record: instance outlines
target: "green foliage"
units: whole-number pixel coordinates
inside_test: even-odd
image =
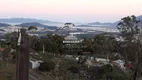
[[[70,66],[68,70],[72,73],[79,73],[79,67],[74,65],[75,66]]]
[[[36,51],[42,51],[43,50],[43,46],[44,44],[45,51],[52,53],[58,53],[62,54],[64,50],[63,49],[62,47],[63,45],[62,41],[63,43],[63,37],[62,36],[54,35],[47,35],[46,38],[41,37],[39,38],[35,37],[31,37],[32,43],[32,49]]]
[[[37,30],[37,27],[33,26],[31,26],[27,29],[30,30]]]
[[[77,65],[77,62],[72,60],[66,60],[64,59],[60,62],[59,67],[60,73],[62,73],[62,75],[66,75],[66,73],[70,70],[67,70],[71,67],[69,66]]]
[[[116,40],[115,39],[112,35],[107,33],[102,33],[104,34],[99,34],[97,35],[92,39],[85,40],[83,43],[83,45],[86,45],[87,46],[87,50],[92,52],[94,54],[101,54],[105,55],[115,52],[117,52],[117,47],[118,49],[117,45],[118,45]]]
[[[100,79],[102,75],[98,75],[100,74],[99,69],[101,68],[97,67],[96,67],[92,66],[94,67],[89,67],[87,70],[87,74],[91,76],[95,76],[97,80],[99,78]]]
[[[106,74],[106,73],[114,71],[113,70],[113,69],[111,65],[108,64],[103,66],[99,69],[99,71],[101,74],[102,75]]]
[[[99,68],[98,73],[97,77],[98,76],[100,78],[105,79],[118,80],[128,80],[130,79],[126,77],[129,75],[125,75],[123,71],[120,71],[122,70],[117,67],[114,67],[109,64],[108,64],[106,65],[105,65]]]
[[[132,65],[135,67],[134,72],[135,73],[140,73],[140,71],[138,71],[138,67],[140,67],[139,64],[140,64],[141,50],[141,41],[142,37],[140,31],[140,30],[142,27],[141,21],[136,19],[136,18],[133,14],[132,16],[128,16],[121,19],[122,20],[118,25],[117,27],[121,34],[124,40],[124,42],[122,42],[121,46],[120,53],[123,54],[124,57],[127,62],[129,61],[133,62],[131,63],[135,65]],[[132,77],[136,79],[133,80],[136,80],[137,74],[136,74]]]
[[[106,75],[110,76],[113,80],[128,80],[126,76],[121,73],[117,72],[113,72]]]
[[[120,32],[121,32],[123,37],[125,40],[129,40],[131,42],[133,42],[131,41],[136,39],[136,34],[137,36],[140,32],[141,22],[138,20],[136,18],[133,14],[132,16],[128,16],[121,19],[122,21],[119,23],[117,27]]]
[[[87,71],[87,73],[91,76],[95,76],[95,79],[100,80],[130,80],[126,77],[128,76],[124,74],[123,71],[120,71],[122,70],[117,67],[114,67],[109,64],[108,64],[106,65],[105,65],[101,67],[90,67]]]
[[[111,54],[110,59],[114,61],[115,60],[121,59],[123,58],[119,55],[112,55]]]
[[[40,64],[39,69],[40,71],[44,72],[53,70],[55,67],[55,63],[51,61],[46,61],[48,62],[44,62]]]
[[[4,36],[6,40],[4,43],[5,43],[5,47],[7,44],[7,47],[12,47],[10,48],[16,49],[17,44],[18,34],[17,32],[13,32],[11,33],[5,34]]]
[[[0,61],[0,70],[4,68],[6,68],[6,62],[2,61]]]

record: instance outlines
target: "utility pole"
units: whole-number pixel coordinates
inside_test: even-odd
[[[43,43],[43,54],[45,54],[45,48]]]
[[[29,43],[29,39],[27,34],[26,33],[26,29],[21,28],[23,29],[18,30],[19,37],[17,43],[16,58],[16,80],[29,80],[29,47],[30,47]]]

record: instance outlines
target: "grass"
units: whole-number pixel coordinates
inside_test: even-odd
[[[2,61],[0,61],[0,80],[14,80],[15,78],[16,71],[16,67],[15,64],[10,64],[6,62]]]
[[[16,64],[8,63],[8,64],[4,61],[0,61],[0,80],[15,80],[16,72]],[[29,78],[29,80],[34,80],[31,78]]]

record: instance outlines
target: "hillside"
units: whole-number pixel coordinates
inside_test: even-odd
[[[87,25],[100,25],[102,27],[107,27],[105,28],[109,27],[112,28],[116,28],[116,27],[119,22],[120,21],[117,21],[113,23],[109,22],[105,23],[97,22],[88,23]],[[138,16],[137,17],[138,20],[142,20],[142,15]]]
[[[54,22],[46,20],[37,19],[25,18],[10,18],[8,19],[0,19],[0,22],[9,23],[28,23],[32,22],[45,23],[56,23],[58,22]]]
[[[16,25],[16,26],[27,27],[31,26],[42,27],[47,28],[53,30],[54,30],[58,27],[54,26],[52,26],[44,25],[40,23],[34,22],[30,22],[32,23],[24,23]]]
[[[137,17],[138,20],[142,20],[142,15],[141,15]]]
[[[10,24],[2,23],[0,23],[0,27],[5,27],[12,26]]]

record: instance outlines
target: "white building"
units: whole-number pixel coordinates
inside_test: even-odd
[[[113,65],[115,65],[121,68],[121,69],[125,69],[125,65],[124,67],[125,63],[123,60],[116,60],[112,62],[115,64]]]
[[[95,59],[97,62],[108,63],[110,60],[109,59],[99,58],[95,58]]]
[[[37,69],[40,65],[40,63],[44,62],[42,61],[30,61],[30,68],[33,69]]]
[[[80,43],[84,40],[83,39],[79,39],[75,36],[73,34],[69,34],[71,35],[66,36],[64,41],[62,42],[65,43]]]
[[[78,54],[78,53],[83,51],[83,46],[80,44],[78,43],[82,43],[83,39],[79,39],[73,34],[68,34],[70,35],[66,36],[64,41],[63,42],[64,46],[63,47],[66,53],[71,54]]]

